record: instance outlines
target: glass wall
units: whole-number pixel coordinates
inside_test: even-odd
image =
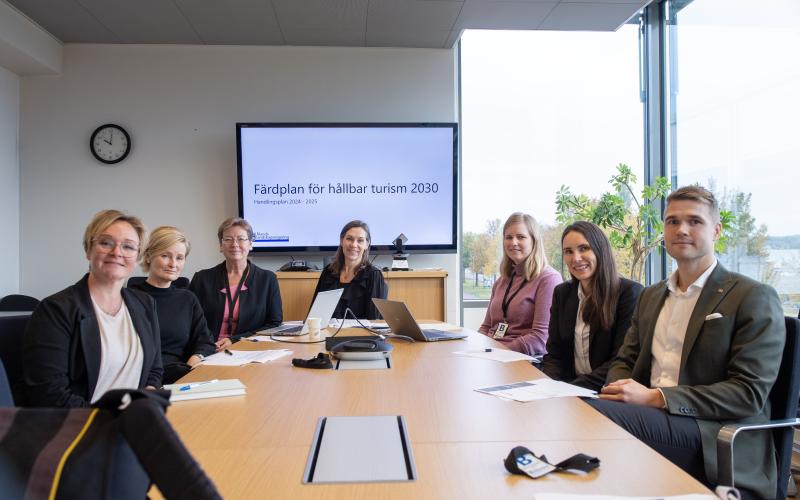
[[[727,268],[772,285],[780,295],[786,314],[797,316],[800,299],[800,218],[797,206],[800,169],[800,0],[766,0],[756,3],[745,0],[696,0],[667,3],[669,68],[671,173],[675,185],[698,183],[712,189],[721,201],[722,208],[732,211],[739,219],[719,260]]]
[[[485,305],[495,279],[501,252],[501,226],[511,212],[522,211],[532,215],[545,227],[545,242],[551,265],[561,271],[560,246],[561,225],[557,221],[556,196],[563,185],[576,195],[584,194],[592,198],[612,189],[608,182],[619,164],[626,164],[641,180],[643,169],[643,117],[639,73],[639,27],[630,23],[613,33],[558,32],[467,31],[461,38],[462,173],[463,227],[462,241],[463,293],[465,307]]]

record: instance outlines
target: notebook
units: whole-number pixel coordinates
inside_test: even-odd
[[[189,400],[220,397],[243,395],[245,394],[245,385],[238,379],[227,379],[223,380],[215,380],[172,384],[163,386],[163,388],[171,391],[170,402]]]
[[[320,292],[317,295],[310,309],[306,319],[310,317],[316,317],[320,318],[320,328],[324,328],[328,326],[344,289],[338,289]],[[265,334],[283,336],[296,336],[308,334],[308,326],[304,320],[302,324],[290,323],[285,323],[277,327],[272,328],[259,332]]]
[[[408,336],[416,340],[429,342],[434,341],[453,340],[466,338],[468,334],[448,332],[436,329],[421,329],[411,314],[404,302],[373,298],[373,302],[393,333]]]

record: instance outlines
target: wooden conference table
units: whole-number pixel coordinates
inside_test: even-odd
[[[387,370],[315,370],[292,367],[291,357],[310,358],[324,349],[324,344],[299,344],[239,342],[232,348],[241,350],[291,348],[295,354],[272,362],[236,367],[200,366],[181,381],[238,378],[247,386],[247,395],[173,403],[167,416],[191,452],[214,481],[225,499],[263,498],[432,498],[530,498],[538,492],[655,496],[709,492],[702,485],[577,398],[561,398],[522,404],[475,392],[473,388],[532,379],[544,376],[525,361],[505,363],[452,355],[453,351],[499,346],[494,341],[474,332],[467,340],[426,343],[393,340],[392,368]],[[302,476],[319,416],[404,415],[419,477],[414,482],[302,485]],[[523,445],[554,463],[580,452],[600,458],[601,466],[585,476],[553,473],[537,480],[507,474],[502,461],[516,445]]]

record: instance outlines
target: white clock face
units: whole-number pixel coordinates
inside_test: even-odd
[[[123,129],[116,126],[105,126],[96,130],[92,137],[91,148],[92,152],[97,159],[105,163],[117,163],[126,157],[130,149],[130,141],[128,136]]]

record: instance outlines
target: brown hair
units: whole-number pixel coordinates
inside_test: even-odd
[[[142,247],[145,243],[145,227],[139,218],[115,209],[106,209],[95,214],[85,230],[83,238],[83,247],[87,257],[92,246],[94,239],[113,224],[119,221],[127,222],[135,231],[139,239],[139,257],[142,252]]]
[[[168,249],[178,243],[183,243],[186,249],[185,256],[188,257],[191,249],[191,245],[186,235],[176,227],[170,226],[160,226],[152,231],[149,236],[148,245],[142,253],[143,260],[140,266],[145,272],[149,272],[150,266],[150,262],[154,255],[158,254]]]
[[[591,280],[590,290],[584,301],[582,309],[582,320],[590,326],[590,331],[609,330],[614,322],[620,290],[620,280],[610,243],[607,237],[597,225],[586,221],[577,221],[565,228],[561,236],[562,246],[565,237],[571,232],[577,232],[584,236],[596,258],[596,268]]]
[[[238,217],[232,217],[223,221],[220,225],[217,233],[219,242],[222,243],[223,234],[226,230],[232,227],[236,226],[240,227],[246,231],[248,235],[249,240],[252,242],[254,238],[254,232],[251,225],[245,219]]]
[[[544,268],[548,264],[546,255],[544,249],[541,230],[538,224],[532,216],[519,212],[515,212],[509,216],[503,227],[503,238],[506,231],[513,224],[521,223],[525,225],[532,240],[532,252],[526,259],[524,263],[525,279],[529,281],[535,278]],[[513,261],[508,257],[504,251],[500,266],[500,272],[502,276],[507,278],[511,276],[514,266]]]
[[[361,228],[366,232],[367,242],[367,247],[363,254],[359,269],[361,269],[367,266],[369,262],[369,248],[371,244],[371,236],[369,227],[366,222],[359,220],[354,220],[347,223],[340,232],[340,243],[333,259],[328,266],[328,267],[332,273],[337,274],[344,268],[345,261],[342,246],[342,242],[346,234],[350,229],[357,228]]]
[[[693,201],[705,204],[709,207],[714,222],[720,222],[720,210],[718,202],[712,192],[699,185],[690,185],[681,187],[672,192],[667,196],[666,201],[667,207],[672,201],[679,200],[684,200]]]

